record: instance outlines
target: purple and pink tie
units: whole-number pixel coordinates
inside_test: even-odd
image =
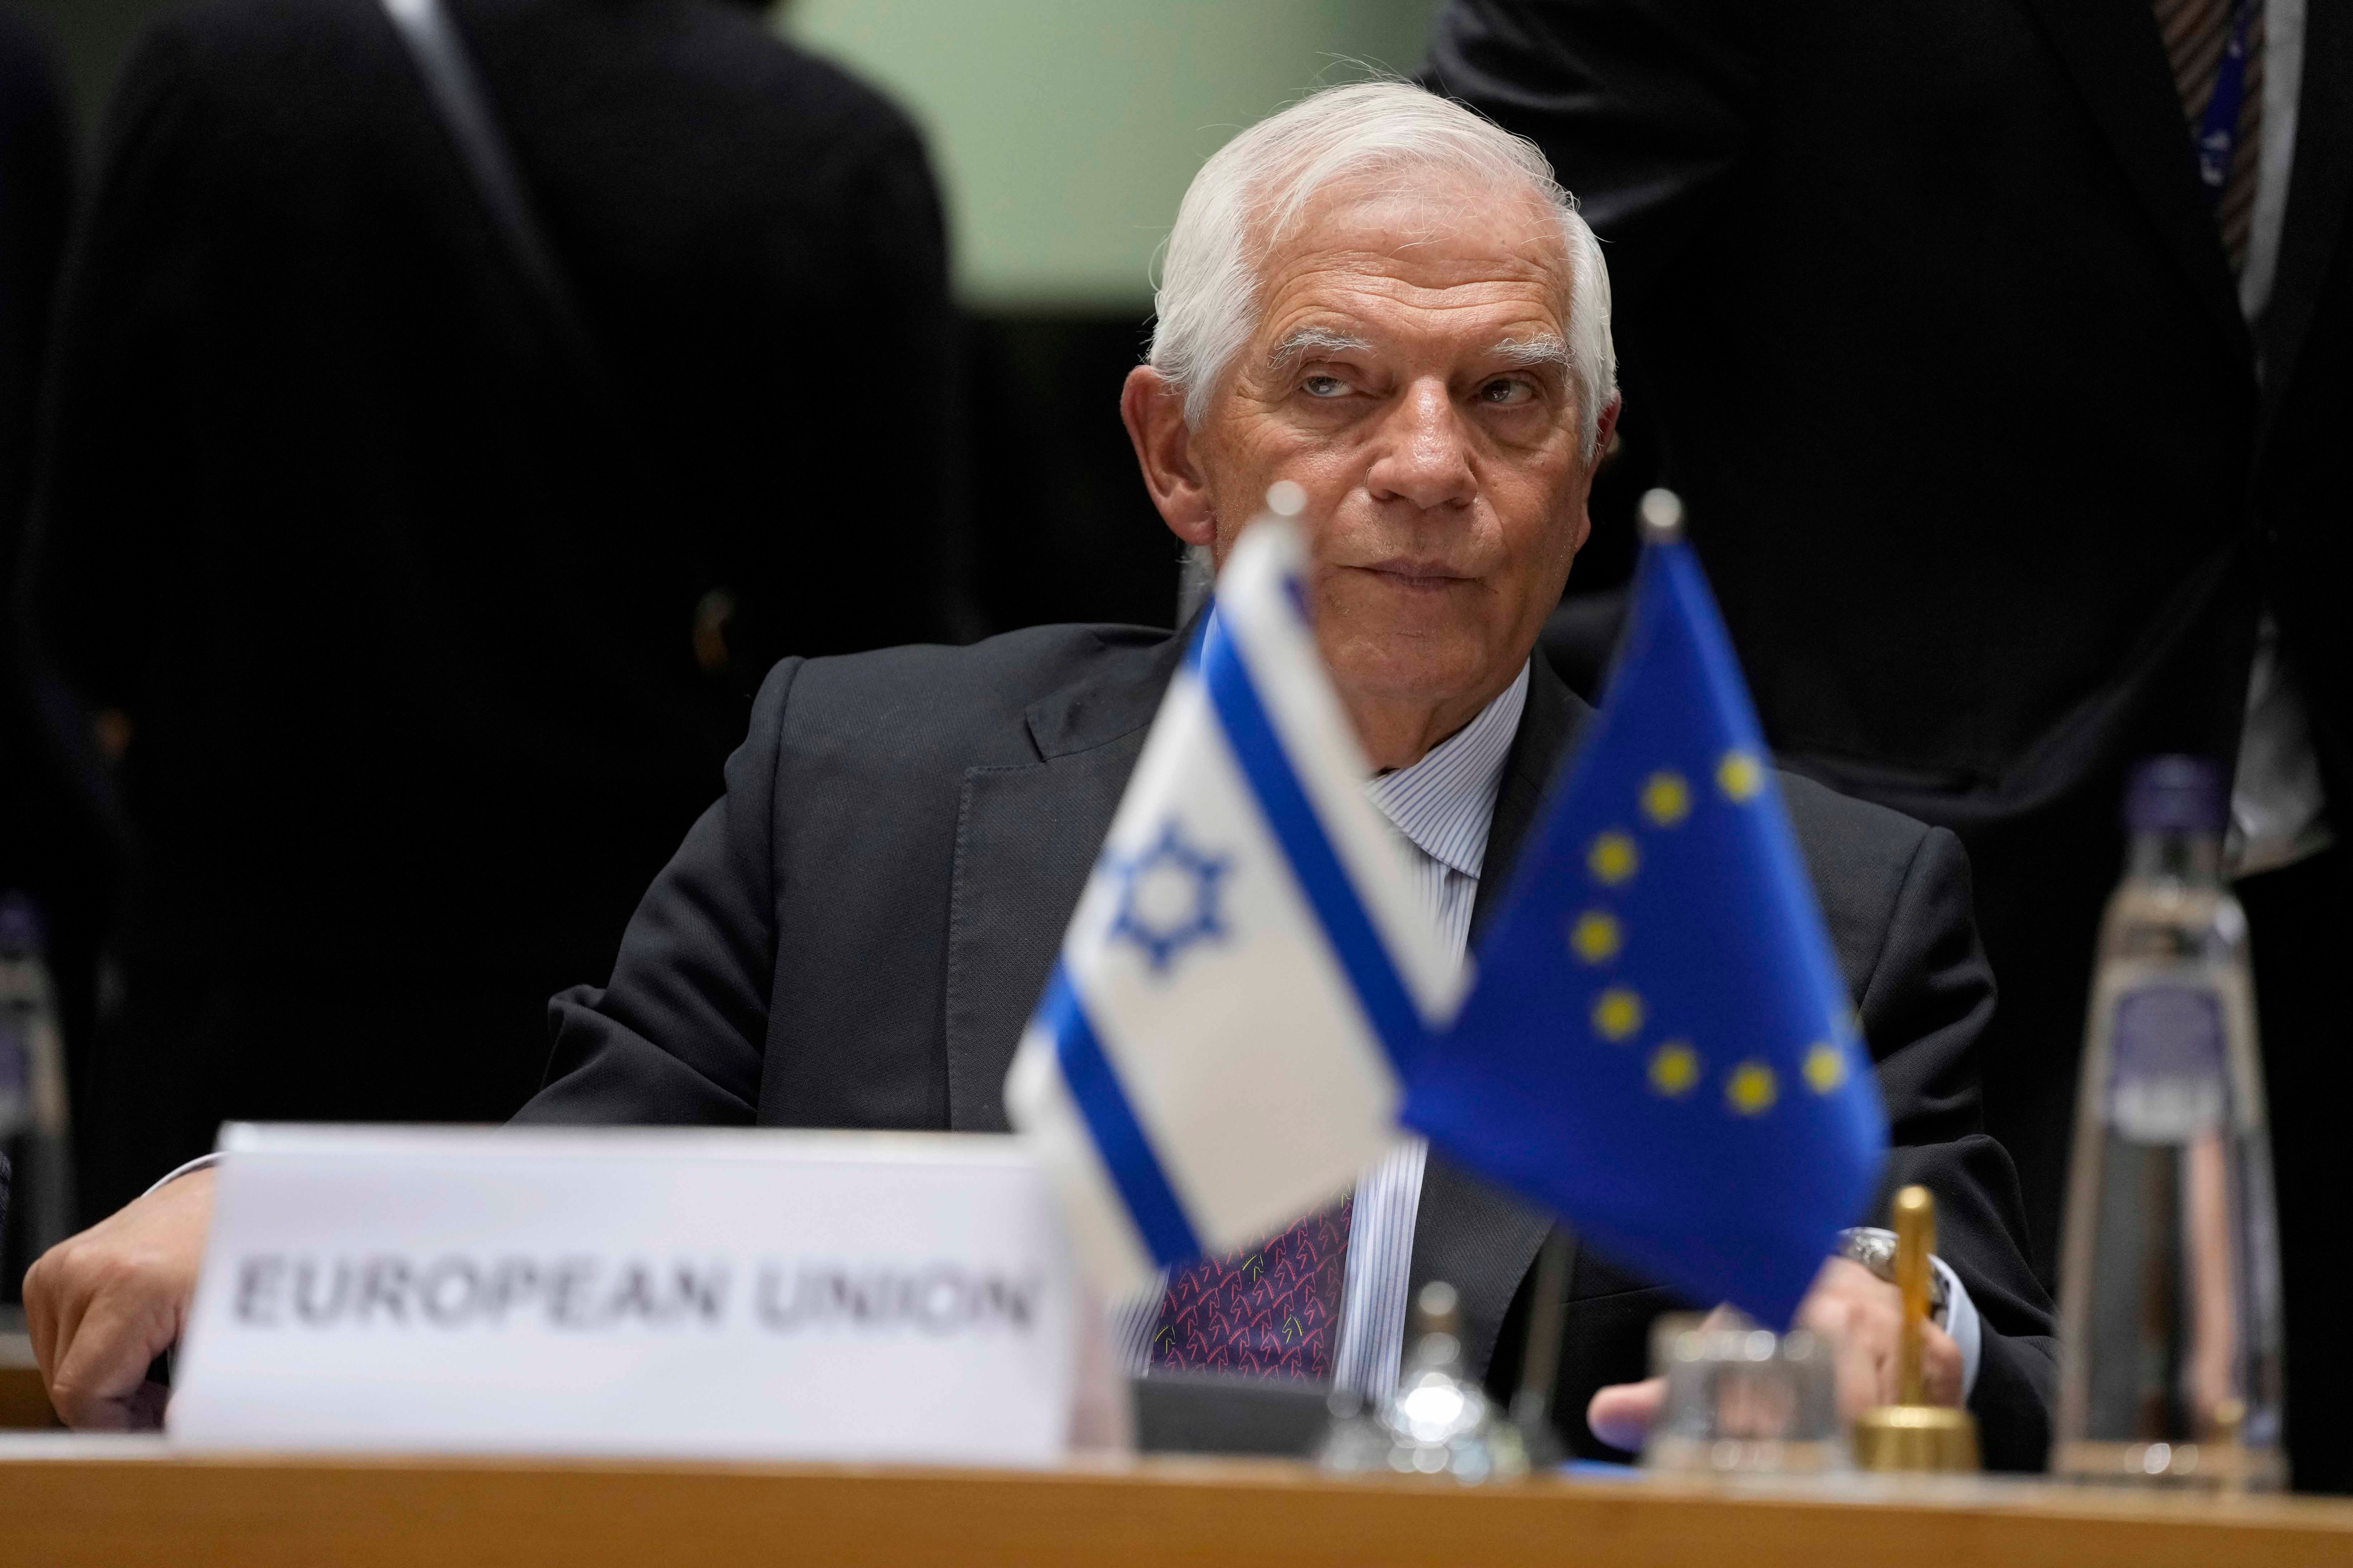
[[[1331,1375],[1353,1199],[1308,1216],[1262,1243],[1220,1258],[1208,1259],[1172,1271],[1152,1341],[1150,1360],[1155,1367],[1325,1383]]]

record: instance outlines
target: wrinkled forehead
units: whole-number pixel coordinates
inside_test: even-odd
[[[1360,310],[1389,308],[1518,317],[1522,325],[1566,336],[1572,302],[1572,266],[1558,209],[1525,187],[1468,180],[1453,172],[1404,171],[1341,181],[1312,196],[1264,247],[1257,279],[1261,343],[1294,330],[1303,315],[1345,319]]]

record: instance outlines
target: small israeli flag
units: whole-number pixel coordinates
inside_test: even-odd
[[[1107,1300],[1143,1288],[1158,1269],[1244,1245],[1336,1197],[1396,1140],[1401,1074],[1458,1002],[1462,971],[1411,890],[1405,848],[1363,792],[1370,770],[1321,662],[1304,609],[1303,547],[1294,523],[1270,514],[1253,522],[1232,554],[1183,666],[1169,689],[1008,1079],[1006,1105],[1060,1187],[1084,1264]]]

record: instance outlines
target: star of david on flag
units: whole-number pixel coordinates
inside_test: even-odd
[[[1186,844],[1177,820],[1173,816],[1166,823],[1159,839],[1141,854],[1117,860],[1113,872],[1120,880],[1119,903],[1111,931],[1113,939],[1132,942],[1147,954],[1155,974],[1165,974],[1189,944],[1221,938],[1227,931],[1219,915],[1219,881],[1232,865],[1229,858],[1208,855]]]
[[[1558,1214],[1599,1250],[1705,1303],[1730,1300],[1775,1328],[1788,1323],[1841,1228],[1862,1221],[1887,1147],[1883,1106],[1734,654],[1690,544],[1673,536],[1645,546],[1626,642],[1606,700],[1550,800],[1478,953],[1478,981],[1451,1031],[1432,1044],[1410,1075],[1404,1119],[1455,1159]]]
[[[1249,1243],[1337,1196],[1397,1139],[1401,1072],[1460,999],[1461,968],[1413,893],[1405,849],[1362,789],[1370,769],[1324,671],[1303,608],[1303,551],[1294,524],[1270,515],[1251,523],[1219,576],[1215,600],[1164,700],[1007,1080],[1006,1109],[1059,1187],[1081,1257],[1107,1300],[1146,1284],[1156,1270]]]

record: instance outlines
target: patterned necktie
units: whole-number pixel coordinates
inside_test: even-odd
[[[1345,1253],[1354,1198],[1312,1215],[1257,1247],[1172,1271],[1151,1342],[1151,1361],[1155,1367],[1319,1382],[1331,1378]]]
[[[2154,11],[2193,139],[2199,133],[2232,30],[2234,0],[2154,0]],[[2253,8],[2249,18],[2242,97],[2232,163],[2215,215],[2234,274],[2244,268],[2259,175],[2261,117],[2264,63],[2263,0],[2248,0]]]

